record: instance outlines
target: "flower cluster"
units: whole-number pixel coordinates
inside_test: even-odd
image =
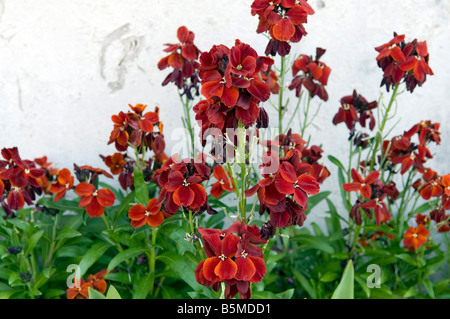
[[[258,15],[259,21],[256,33],[261,33],[268,32],[271,38],[265,50],[266,55],[270,55],[274,56],[278,53],[281,57],[289,54],[291,47],[290,42],[295,43],[299,42],[307,33],[303,25],[307,22],[308,15],[313,15],[315,12],[312,7],[308,4],[306,0],[254,0],[251,6],[251,13],[253,16]]]
[[[288,154],[288,152],[292,150],[298,152],[300,156],[300,162],[310,164],[311,166],[310,170],[307,173],[315,178],[318,183],[321,184],[331,175],[327,167],[325,167],[323,163],[319,162],[322,157],[323,151],[321,147],[317,145],[313,145],[309,146],[305,140],[297,133],[292,133],[292,129],[289,129],[286,134],[282,134],[276,137],[275,141],[271,143],[272,147],[276,147],[282,150],[283,154]]]
[[[352,95],[342,97],[340,101],[341,105],[333,119],[333,124],[336,125],[340,123],[345,123],[348,129],[353,133],[355,128],[356,123],[359,123],[364,129],[367,125],[368,120],[368,126],[370,130],[374,129],[376,123],[375,118],[372,112],[378,105],[377,101],[368,102],[366,98],[359,94],[354,90]]]
[[[219,229],[205,229],[200,227],[199,229],[204,245],[203,245],[207,259],[200,262],[197,267],[195,273],[196,279],[200,284],[218,291],[221,283],[226,283],[225,296],[226,299],[230,299],[239,293],[241,299],[247,299],[251,298],[251,294],[250,283],[260,282],[267,272],[261,248],[256,246],[267,242],[261,238],[259,229],[256,225],[250,226],[237,221],[227,229],[223,231]]]
[[[367,174],[367,176],[363,178],[358,171],[352,168],[351,175],[353,182],[343,184],[344,190],[348,192],[359,192],[360,195],[353,206],[350,212],[350,217],[354,219],[357,224],[361,225],[362,220],[361,213],[361,209],[370,218],[372,218],[372,209],[374,214],[375,220],[377,225],[380,226],[382,222],[387,222],[392,218],[385,202],[386,196],[393,201],[398,195],[398,191],[396,188],[394,183],[385,184],[379,179],[380,175],[379,171],[375,170]]]
[[[26,205],[32,205],[34,200],[36,199],[36,195],[40,195],[42,191],[40,180],[45,174],[46,171],[42,168],[38,168],[35,161],[27,160],[21,158],[17,147],[10,148],[4,148],[0,151],[3,158],[0,162],[0,200],[2,209],[10,216],[14,215],[13,211],[16,211],[22,208]]]
[[[429,121],[422,121],[415,125],[409,130],[400,135],[393,137],[390,141],[386,139],[383,143],[383,155],[392,165],[399,164],[401,165],[400,173],[404,174],[412,167],[422,171],[425,170],[424,164],[426,163],[427,159],[433,158],[433,156],[428,148],[428,144],[432,142],[438,145],[440,144],[440,134],[439,130],[440,124]],[[414,136],[418,136],[418,144],[411,140]]]
[[[328,101],[328,94],[325,87],[327,85],[329,76],[331,72],[331,68],[319,60],[326,51],[327,50],[320,48],[316,48],[316,57],[314,58],[305,54],[301,54],[293,63],[292,68],[292,72],[293,78],[291,83],[288,88],[295,91],[296,96],[299,97],[301,92],[302,87],[304,87],[308,90],[311,97],[317,96],[324,101]]]
[[[246,191],[246,196],[250,197],[257,193],[260,205],[260,212],[261,216],[267,210],[270,216],[270,227],[283,228],[295,225],[302,226],[306,216],[304,212],[307,208],[308,200],[308,195],[314,195],[318,193],[320,189],[319,184],[313,176],[307,174],[311,169],[311,165],[300,161],[301,152],[293,150],[287,153],[284,157],[280,158],[276,152],[270,151],[263,155],[263,163],[260,167],[263,178],[254,186]]]
[[[414,182],[413,186],[424,200],[432,200],[435,204],[434,209],[429,214],[427,219],[435,221],[439,225],[438,231],[443,232],[450,231],[450,214],[446,214],[446,210],[450,210],[450,174],[448,174],[441,176],[436,172],[429,168],[424,169],[418,171],[422,173],[422,177]]]
[[[267,66],[272,65],[274,60],[260,55],[249,45],[237,40],[231,49],[223,45],[214,45],[210,51],[201,53],[199,73],[201,80],[201,94],[206,98],[195,105],[193,109],[196,114],[195,118],[200,125],[202,134],[209,128],[217,128],[221,130],[231,127],[236,128],[239,120],[246,126],[252,126],[257,120],[260,114],[259,104],[269,99],[271,93],[269,85],[261,78],[261,70],[266,70]]]
[[[157,203],[164,206],[164,210],[167,215],[171,216],[177,212],[181,207],[193,212],[201,212],[205,210],[212,212],[208,209],[207,194],[202,182],[210,179],[211,171],[209,167],[205,164],[192,159],[178,159],[178,154],[175,154],[160,167],[154,174],[154,181],[158,184],[161,189]]]
[[[198,70],[199,66],[198,57],[201,52],[194,43],[195,34],[184,26],[180,26],[177,31],[177,36],[180,43],[174,44],[164,44],[168,47],[163,51],[170,54],[162,58],[158,63],[158,67],[161,71],[171,66],[174,69],[164,80],[162,84],[164,86],[171,82],[172,82],[182,91],[181,95],[186,95],[189,100],[194,100],[192,91],[194,90],[195,95],[199,95],[199,85]]]
[[[434,74],[428,64],[429,56],[426,41],[421,42],[416,39],[407,43],[405,41],[405,35],[398,35],[394,32],[394,38],[387,43],[377,47],[374,49],[379,53],[376,58],[378,65],[384,72],[381,86],[385,85],[388,91],[403,80],[406,84],[406,89],[412,93],[417,85],[420,86],[426,81],[426,76]]]
[[[155,153],[155,157],[163,160],[167,158],[164,152],[165,143],[163,133],[163,126],[159,119],[159,108],[156,106],[154,111],[145,112],[147,105],[137,104],[135,106],[129,105],[130,110],[126,113],[121,111],[116,115],[112,115],[111,119],[113,123],[113,129],[110,134],[110,138],[107,144],[114,144],[118,152],[125,152],[128,148],[131,145],[141,150],[147,148],[151,150]]]

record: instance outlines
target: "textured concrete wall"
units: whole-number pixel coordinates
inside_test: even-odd
[[[251,0],[167,0],[163,1],[145,0],[120,1],[116,0],[0,0],[0,147],[18,146],[23,158],[33,158],[47,155],[56,166],[73,168],[73,163],[103,167],[98,154],[112,154],[115,148],[106,145],[112,126],[110,116],[128,108],[127,104],[142,103],[160,107],[166,133],[182,124],[178,115],[182,113],[175,86],[162,87],[161,83],[168,73],[158,70],[156,64],[163,56],[164,43],[176,42],[176,29],[183,24],[196,33],[196,44],[202,50],[209,50],[213,44],[233,45],[236,38],[250,44],[262,55],[267,41],[264,35],[256,35],[257,18],[250,15]],[[450,38],[450,2],[446,0],[413,1],[407,0],[374,1],[370,0],[309,0],[316,13],[310,17],[306,28],[309,34],[298,44],[293,45],[292,52],[314,54],[317,46],[328,49],[322,60],[333,69],[328,84],[329,101],[323,104],[314,126],[309,130],[314,144],[323,144],[325,155],[332,154],[344,160],[347,152],[347,130],[343,125],[336,127],[330,123],[339,105],[339,99],[356,89],[370,101],[378,99],[380,92],[381,71],[376,64],[374,47],[383,44],[392,38],[393,31],[406,34],[408,39],[427,40],[430,56],[430,65],[435,74],[413,94],[405,93],[399,97],[398,115],[402,118],[395,133],[402,132],[421,120],[441,121],[442,125],[442,146],[431,150],[436,153],[433,167],[441,173],[449,173],[450,136],[449,111],[450,65],[448,58]],[[337,182],[334,174],[323,188],[334,188]],[[171,141],[167,140],[169,150]]]

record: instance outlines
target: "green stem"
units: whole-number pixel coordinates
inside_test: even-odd
[[[194,222],[192,211],[189,210],[189,220],[190,230],[192,235],[195,235],[195,231]],[[199,243],[199,242],[194,239],[193,238],[193,242],[197,249],[199,253],[199,255],[201,259],[205,259],[203,254],[203,250]]]
[[[49,252],[45,260],[44,264],[44,268],[46,268],[50,266],[52,261],[54,252],[55,252],[55,248],[56,244],[55,245],[56,238],[57,224],[59,223],[60,215],[61,214],[57,214],[54,219],[54,221],[52,231],[52,237]]]
[[[310,107],[311,97],[311,95],[308,91],[308,97],[306,107],[306,109],[304,113],[304,121],[301,130],[301,136],[304,137],[305,132],[307,125],[308,115]]]
[[[380,124],[377,134],[376,139],[376,143],[373,152],[370,167],[370,171],[373,171],[373,168],[375,163],[376,155],[378,151],[378,148],[383,138],[383,131],[387,121],[389,117],[389,113],[393,105],[396,98],[398,89],[401,83],[397,83],[394,87],[388,106],[383,116],[382,122]]]
[[[241,217],[242,221],[246,222],[246,198],[245,194],[246,186],[246,131],[244,125],[239,120],[238,129],[238,143],[239,165],[241,169],[241,182],[240,191],[241,191],[239,203]]]
[[[281,59],[280,80],[279,100],[278,107],[278,123],[279,134],[280,136],[283,132],[283,115],[285,107],[283,107],[283,95],[284,91],[285,75],[285,57],[281,55]]]
[[[191,157],[194,158],[195,154],[195,145],[194,132],[194,128],[192,127],[190,111],[191,107],[190,106],[190,101],[186,94],[185,100],[183,100],[182,95],[179,93],[180,100],[183,106],[184,116],[183,123],[184,127],[188,130],[189,136],[190,141],[187,141],[187,145],[188,151]]]
[[[403,235],[403,220],[404,220],[403,216],[405,209],[407,205],[404,205],[405,201],[406,194],[408,193],[411,188],[409,185],[414,169],[411,169],[408,174],[406,185],[404,186],[400,204],[397,215],[397,222],[399,233],[399,237],[400,239]]]
[[[152,234],[151,240],[151,244],[150,251],[148,255],[148,258],[149,272],[154,274],[155,273],[156,255],[156,240],[157,236],[158,228],[152,228],[151,231],[151,236]],[[153,295],[154,288],[154,284],[155,276],[152,276],[152,281],[150,285],[150,294]]]

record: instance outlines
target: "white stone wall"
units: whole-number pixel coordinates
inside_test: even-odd
[[[181,126],[180,116],[183,112],[174,85],[162,87],[161,83],[169,71],[158,71],[157,63],[164,55],[163,44],[177,42],[176,31],[179,26],[185,25],[196,34],[195,44],[202,50],[207,51],[215,44],[233,45],[236,38],[251,45],[263,56],[267,38],[256,34],[257,18],[250,15],[251,0],[129,0],[0,0],[0,147],[18,146],[23,158],[33,158],[45,155],[58,167],[73,168],[73,163],[104,167],[98,154],[111,155],[115,150],[113,146],[106,145],[112,126],[111,115],[127,109],[128,104],[141,103],[160,107],[166,135],[173,129]],[[345,161],[347,152],[347,130],[344,125],[332,126],[331,121],[339,106],[339,99],[355,89],[370,101],[376,100],[384,89],[379,87],[382,73],[376,64],[374,47],[389,41],[395,31],[412,39],[427,40],[430,57],[430,65],[435,74],[412,94],[408,92],[399,97],[398,117],[401,121],[395,132],[399,134],[421,120],[441,121],[442,145],[431,149],[436,155],[432,163],[434,169],[443,174],[450,172],[449,157],[450,113],[449,109],[450,69],[449,57],[450,29],[450,0],[413,1],[409,0],[309,0],[316,12],[305,26],[309,34],[299,43],[293,45],[292,52],[314,54],[317,46],[328,49],[322,58],[332,69],[328,85],[329,101],[323,104],[315,124],[309,131],[312,135],[312,143],[322,144],[325,151],[324,161],[334,174],[334,168],[325,157],[330,153]],[[337,186],[336,173],[322,187],[331,189]],[[167,137],[168,151],[172,142]],[[319,100],[313,99],[313,107]]]

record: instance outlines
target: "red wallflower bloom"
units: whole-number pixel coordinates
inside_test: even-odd
[[[164,44],[168,47],[163,51],[170,54],[158,61],[158,67],[161,71],[171,66],[174,70],[163,80],[162,85],[164,86],[171,82],[175,83],[178,88],[183,90],[182,95],[186,94],[189,99],[193,100],[192,89],[196,90],[198,96],[198,71],[199,63],[197,60],[201,52],[194,43],[195,34],[184,26],[180,26],[177,31],[177,37],[180,43],[174,44]]]
[[[57,180],[51,184],[50,191],[50,192],[55,194],[54,200],[55,202],[63,198],[68,190],[72,190],[74,182],[74,178],[71,173],[67,168],[62,168],[64,169],[60,170],[57,176]]]
[[[230,192],[234,191],[234,184],[229,178],[224,169],[221,165],[216,165],[213,169],[213,175],[217,180],[213,185],[210,192],[213,197],[218,198],[222,195],[223,191],[227,191]]]
[[[426,75],[434,75],[428,64],[429,56],[426,41],[419,42],[415,39],[408,43],[404,43],[405,35],[398,35],[394,32],[394,39],[383,45],[374,49],[379,53],[376,59],[378,65],[384,72],[381,86],[385,85],[387,90],[404,80],[407,90],[412,93],[417,85],[421,86],[426,81]]]
[[[217,128],[223,133],[229,128],[236,128],[240,120],[246,128],[254,125],[260,118],[260,102],[269,100],[271,92],[270,86],[263,80],[262,70],[266,70],[274,61],[267,57],[259,56],[253,48],[237,39],[231,49],[223,45],[214,45],[210,51],[201,53],[199,75],[201,79],[201,94],[207,99],[198,102],[193,108],[197,122],[201,128],[201,135],[210,128]],[[206,143],[204,138],[202,143]]]
[[[24,207],[25,204],[32,205],[37,193],[40,194],[43,190],[41,187],[42,181],[41,179],[44,175],[46,171],[42,168],[37,168],[35,161],[27,160],[21,158],[17,147],[11,148],[3,148],[1,153],[4,160],[0,160],[0,181],[1,179],[0,188],[2,196],[2,207],[8,215],[12,215],[12,210],[18,210]],[[3,198],[6,198],[6,202],[3,202]]]
[[[344,190],[348,192],[355,191],[360,191],[361,196],[366,197],[364,198],[370,199],[372,194],[371,185],[373,183],[379,178],[380,174],[377,170],[370,173],[363,179],[359,173],[352,167],[351,174],[352,178],[354,182],[348,183],[343,184]]]
[[[89,288],[96,290],[105,295],[107,288],[107,283],[104,277],[107,273],[107,269],[105,269],[93,275],[89,275],[87,281],[80,277],[79,286],[74,285],[66,290],[67,299],[89,299]],[[74,280],[75,282],[75,277]]]
[[[289,53],[291,48],[289,42],[295,43],[300,41],[303,36],[307,34],[303,24],[307,23],[307,16],[315,13],[311,6],[307,2],[307,0],[302,0],[298,1],[294,0],[271,1],[265,0],[254,0],[251,7],[251,15],[259,15],[259,23],[257,29],[257,33],[268,32],[271,38],[266,48],[266,54],[276,55],[277,53],[283,56]]]
[[[417,228],[415,228],[411,226],[404,235],[404,238],[403,242],[404,246],[410,250],[411,251],[415,251],[415,250],[420,248],[421,246],[427,242],[427,237],[429,236],[430,232],[425,228],[423,224],[419,224]]]
[[[140,227],[146,224],[152,227],[156,227],[160,225],[164,220],[164,216],[161,210],[160,204],[158,204],[158,200],[155,198],[149,200],[146,207],[141,204],[137,204],[132,206],[129,211],[128,215],[131,220],[131,225],[136,228]]]
[[[207,258],[199,263],[195,272],[197,282],[205,286],[210,287],[217,291],[219,288],[219,282],[224,282],[228,285],[225,294],[225,299],[233,298],[238,292],[242,299],[251,298],[249,282],[260,282],[266,273],[266,268],[261,249],[255,246],[267,242],[262,239],[259,230],[255,225],[251,227],[239,222],[235,222],[232,226],[222,232],[220,229],[204,229],[200,227],[199,231],[204,242],[204,248]]]
[[[402,51],[400,46],[398,44],[404,41],[405,37],[405,35],[397,35],[392,40],[387,43],[382,45],[375,48],[375,50],[379,52],[379,54],[376,59],[378,61],[385,57],[391,56],[395,61],[403,62],[406,60],[405,56]]]
[[[294,62],[292,66],[292,74],[294,78],[288,88],[296,91],[296,96],[299,98],[302,87],[305,87],[309,92],[312,97],[317,96],[324,101],[328,101],[328,92],[325,90],[331,70],[327,65],[319,60],[326,51],[325,49],[320,48],[316,48],[316,55],[315,60],[312,56],[308,56],[304,54],[300,55]],[[297,73],[301,71],[301,74]]]
[[[344,122],[351,131],[353,130],[355,124],[359,122],[362,127],[366,127],[367,120],[369,120],[369,127],[372,131],[375,126],[375,119],[372,112],[372,109],[376,108],[378,103],[375,101],[369,103],[366,98],[365,98],[359,94],[354,90],[352,95],[344,96],[341,100],[341,106],[333,119],[333,124],[336,125],[342,122]]]
[[[129,143],[136,147],[152,147],[152,142],[158,135],[162,134],[162,125],[159,119],[159,108],[155,107],[154,111],[145,112],[147,105],[137,104],[134,106],[129,104],[128,106],[132,110],[125,113],[121,111],[116,115],[112,115],[111,118],[114,124],[113,130],[111,132],[108,144],[115,143],[115,147],[119,152],[123,152],[127,150]],[[155,127],[158,127],[159,133],[155,131]]]
[[[114,153],[111,157],[111,155],[106,157],[104,161],[105,161],[105,165],[109,167],[113,175],[117,175],[121,173],[123,169],[126,164],[123,154],[119,153]]]
[[[442,185],[444,188],[444,192],[446,196],[450,196],[450,174],[445,174],[447,175],[442,176],[442,180],[441,181]]]
[[[405,71],[410,71],[413,73],[414,77],[419,83],[423,83],[425,79],[426,74],[431,75],[435,74],[428,65],[427,60],[429,55],[426,43],[426,41],[421,42],[417,42],[417,46],[415,47],[416,55],[410,56],[404,60],[404,62],[399,65],[400,70]]]
[[[374,212],[376,223],[379,227],[383,221],[389,221],[391,217],[386,205],[384,202],[384,198],[386,197],[386,194],[384,194],[378,198],[372,199],[369,201],[361,204],[361,207],[367,209],[374,209]]]
[[[89,287],[93,288],[92,284],[88,282],[87,282],[82,278],[80,278],[79,287],[75,286],[75,285],[67,289],[66,288],[67,299],[88,299],[89,297]]]
[[[423,199],[428,200],[432,197],[439,197],[443,195],[444,193],[444,189],[442,184],[440,180],[438,179],[433,179],[429,181],[428,181],[423,185],[420,187],[419,192],[421,196]]]
[[[311,165],[300,161],[301,152],[296,151],[288,152],[288,154],[280,160],[275,153],[265,155],[271,158],[264,160],[265,164],[261,165],[262,173],[264,179],[259,181],[256,185],[246,191],[246,196],[249,197],[257,193],[260,204],[260,214],[264,213],[265,209],[269,211],[271,224],[275,227],[282,228],[297,224],[301,226],[306,217],[303,211],[307,209],[308,195],[314,195],[318,193],[320,189],[319,184],[313,176],[307,174],[311,169]]]
[[[154,179],[162,189],[158,197],[158,203],[161,204],[164,202],[164,210],[167,214],[172,215],[176,213],[182,206],[192,211],[198,212],[204,208],[207,203],[207,194],[204,188],[201,184],[204,181],[209,179],[211,172],[208,166],[202,163],[196,163],[191,159],[178,160],[175,154],[160,167],[154,174]]]
[[[116,198],[113,192],[107,188],[97,190],[94,185],[86,182],[82,182],[76,186],[75,191],[81,198],[79,202],[79,207],[85,207],[87,212],[90,217],[99,217],[103,215],[105,207],[108,207],[113,205]]]

